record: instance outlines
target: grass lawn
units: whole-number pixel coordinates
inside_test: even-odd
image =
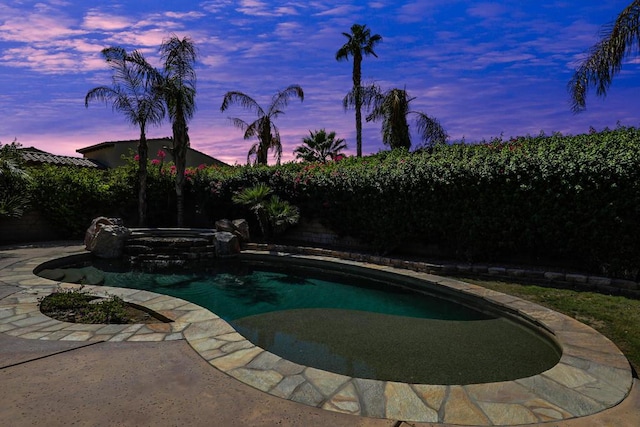
[[[493,281],[474,278],[458,278],[461,280],[500,292],[516,296],[552,309],[570,316],[594,328],[614,342],[622,352],[626,355],[636,372],[640,372],[640,300],[636,300],[618,296],[603,295],[598,293],[578,291],[520,284],[511,282]]]

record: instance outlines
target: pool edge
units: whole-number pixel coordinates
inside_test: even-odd
[[[564,349],[559,364],[539,375],[514,381],[461,386],[440,386],[374,381],[347,377],[297,365],[265,351],[244,340],[225,322],[209,311],[188,302],[145,291],[135,293],[119,288],[110,288],[109,292],[123,292],[123,299],[143,305],[153,310],[176,313],[172,330],[154,331],[142,325],[131,325],[112,335],[111,339],[131,341],[184,339],[210,364],[245,383],[276,396],[330,410],[364,416],[412,421],[441,422],[472,425],[485,424],[503,425],[560,420],[593,414],[616,405],[626,397],[633,383],[630,365],[614,344],[591,328],[569,317],[514,297],[484,291],[479,287],[426,273],[410,272],[413,278],[416,274],[437,278],[442,286],[449,286],[457,292],[471,290],[497,303],[502,304],[552,329]],[[12,274],[2,274],[0,280],[21,287],[20,291],[0,301],[0,309],[17,311],[15,315],[0,318],[0,331],[25,338],[40,339],[94,340],[99,339],[108,341],[105,325],[92,325],[90,329],[54,321],[40,314],[34,300],[57,287],[59,283],[33,276],[33,268],[48,260],[59,258],[62,254],[58,252],[12,266]],[[378,266],[402,274],[405,270],[368,263],[359,263],[367,267]],[[341,261],[328,257],[319,257],[334,262]]]

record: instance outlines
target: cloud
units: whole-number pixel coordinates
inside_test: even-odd
[[[34,12],[26,12],[23,10],[8,8],[3,10],[4,20],[0,26],[0,41],[7,41],[23,43],[32,43],[49,44],[53,41],[86,34],[86,31],[74,27],[76,23],[74,20],[48,7],[36,7]]]
[[[236,10],[246,15],[261,17],[280,17],[290,15],[297,15],[298,13],[296,8],[293,4],[272,8],[271,4],[257,0],[239,0],[240,6]]]
[[[90,10],[85,14],[82,25],[83,28],[89,31],[111,32],[130,28],[135,22],[128,17],[105,13],[94,9],[95,10]]]

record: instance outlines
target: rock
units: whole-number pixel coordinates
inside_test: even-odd
[[[106,217],[98,217],[93,219],[91,224],[86,231],[84,241],[85,246],[87,250],[90,250],[91,242],[94,238],[100,228],[104,225],[112,225],[111,221]]]
[[[84,244],[87,250],[91,250],[90,248],[92,240],[94,239],[100,228],[106,225],[112,225],[123,226],[123,222],[121,218],[109,218],[101,216],[93,219],[91,224],[87,230],[85,234]]]
[[[223,258],[228,257],[235,256],[240,253],[240,246],[238,237],[234,234],[230,232],[223,231],[214,233],[214,241],[216,253],[217,257]]]
[[[221,232],[234,232],[234,225],[231,220],[226,219],[222,219],[215,222],[215,227],[216,231]]]
[[[103,225],[98,228],[96,233],[89,243],[88,249],[95,255],[101,258],[113,259],[122,257],[125,240],[130,236],[131,232],[128,228],[116,225]]]
[[[237,219],[232,221],[233,228],[233,232],[240,238],[240,243],[246,243],[250,241],[249,224],[245,219]]]

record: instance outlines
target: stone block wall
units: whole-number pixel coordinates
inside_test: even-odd
[[[309,245],[314,245],[338,247],[343,247],[353,249],[367,249],[368,246],[354,238],[347,236],[341,236],[324,226],[318,220],[307,220],[301,219],[300,223],[286,231],[283,238],[291,242],[300,242]]]

